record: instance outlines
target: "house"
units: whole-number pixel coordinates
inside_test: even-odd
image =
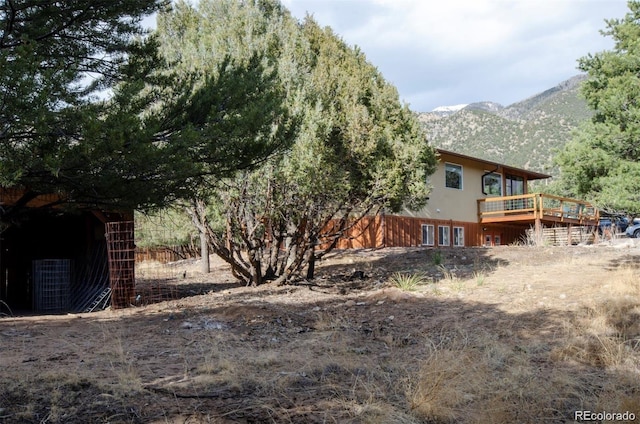
[[[559,227],[563,232],[565,242],[572,243],[583,237],[598,225],[598,210],[587,202],[529,191],[530,182],[550,178],[551,176],[457,153],[439,149],[439,162],[435,173],[429,177],[428,183],[433,187],[427,206],[418,211],[404,210],[396,214],[382,214],[376,217],[367,217],[350,230],[349,235],[340,241],[338,248],[357,248],[425,246],[437,247],[493,246],[517,242],[527,237],[543,237],[546,230],[555,232]]]
[[[133,213],[107,211],[90,208],[71,211],[60,207],[60,196],[53,194],[41,194],[27,193],[23,190],[0,188],[0,207],[5,218],[11,217],[9,224],[3,223],[0,234],[0,312],[26,312],[53,313],[86,310],[102,301],[105,306],[111,299],[112,306],[127,306],[134,289],[133,272]]]

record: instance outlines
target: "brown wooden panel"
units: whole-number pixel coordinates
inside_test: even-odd
[[[26,193],[24,190],[12,188],[0,188],[0,205],[12,205],[21,200]],[[31,207],[40,207],[55,203],[61,200],[60,196],[56,194],[40,194],[27,202],[24,206]]]
[[[392,215],[386,215],[382,217],[367,217],[347,234],[346,238],[340,240],[338,247],[343,249],[354,248],[401,247],[410,247],[421,246],[422,240],[422,224],[433,225],[437,244],[437,238],[438,226],[450,226],[450,244],[453,248],[453,227],[464,227],[465,241],[465,246],[483,246],[485,231],[501,237],[501,244],[510,244],[520,241],[529,225],[510,225],[501,223],[487,224],[481,224],[473,222],[468,222],[407,217]]]
[[[392,217],[392,222],[390,226],[390,247],[394,247],[398,245],[398,219],[397,215]]]
[[[337,246],[339,249],[362,248],[374,248],[382,246],[381,222],[381,218],[377,216],[374,217],[368,216],[363,218],[345,232],[345,236],[339,239]],[[337,225],[333,221],[330,225]]]
[[[386,218],[389,225],[388,226],[388,246],[391,247],[396,246],[397,226],[397,217],[395,216],[387,216]]]

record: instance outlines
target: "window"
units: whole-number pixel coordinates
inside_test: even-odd
[[[502,194],[502,175],[495,173],[489,173],[482,176],[482,193],[486,195],[501,196]]]
[[[422,227],[422,245],[434,246],[434,227],[433,225],[429,225],[423,224]]]
[[[501,235],[495,234],[485,234],[485,246],[489,247],[494,246],[500,246],[501,244]]]
[[[450,244],[450,227],[448,226],[439,226],[438,229],[438,244],[441,246],[449,246]]]
[[[524,194],[524,178],[520,176],[516,176],[507,174],[506,177],[506,196],[516,195],[520,195]]]
[[[453,230],[453,235],[454,239],[453,242],[454,246],[457,246],[462,247],[465,245],[464,242],[464,228],[462,227],[454,227]]]
[[[525,182],[523,177],[506,174],[505,177],[506,195],[508,196],[523,195],[525,191]],[[529,208],[534,206],[528,204],[532,199],[513,199],[508,201],[507,200],[506,209],[511,210]]]
[[[462,190],[463,186],[463,173],[462,166],[449,163],[445,163],[445,186],[448,188],[452,188]]]

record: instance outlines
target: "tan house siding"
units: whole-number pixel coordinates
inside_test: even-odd
[[[434,247],[451,246],[490,246],[510,244],[521,241],[527,229],[535,225],[536,229],[544,225],[585,225],[594,219],[592,215],[558,208],[580,205],[584,210],[585,202],[573,199],[565,199],[548,195],[528,194],[528,183],[533,180],[547,179],[549,175],[517,168],[438,149],[439,162],[435,172],[426,182],[432,188],[427,206],[417,211],[405,210],[398,213],[366,218],[340,240],[338,248],[364,247],[368,248],[425,246]],[[483,178],[493,173],[500,178]],[[447,185],[447,166],[451,171]]]
[[[430,176],[427,182],[432,188],[428,204],[422,209],[418,211],[413,211],[406,209],[398,214],[409,217],[452,220],[466,222],[478,222],[477,200],[490,196],[483,193],[482,180],[485,174],[492,172],[501,175],[502,192],[504,196],[505,174],[521,176],[525,179],[525,191],[526,193],[527,179],[525,174],[515,169],[506,170],[501,166],[458,155],[451,154],[441,151],[438,165],[434,174]],[[446,187],[445,176],[445,168],[447,163],[462,166],[462,189]]]

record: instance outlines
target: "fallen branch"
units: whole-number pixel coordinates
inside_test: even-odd
[[[228,388],[223,388],[218,390],[201,393],[186,394],[177,392],[168,388],[162,387],[144,386],[144,389],[161,394],[169,395],[177,398],[186,399],[194,399],[211,398],[228,399],[240,396],[241,398],[252,394],[252,392],[246,391],[240,391]]]

